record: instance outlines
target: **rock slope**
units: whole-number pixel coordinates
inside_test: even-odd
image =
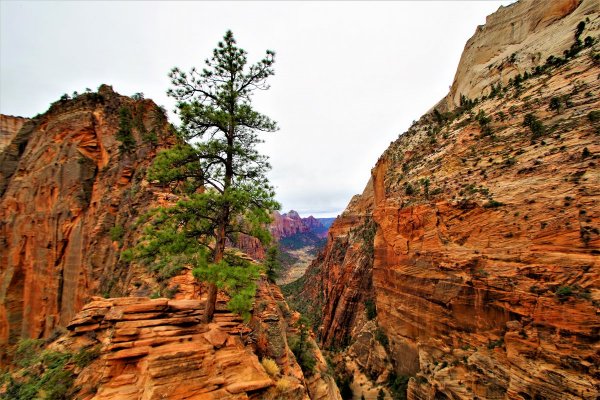
[[[143,180],[144,170],[158,149],[172,144],[171,129],[162,110],[149,100],[134,100],[117,94],[105,84],[95,93],[82,94],[75,99],[64,99],[54,103],[48,112],[25,123],[0,155],[0,349],[9,343],[13,344],[21,337],[35,338],[48,336],[56,326],[65,326],[93,294],[124,293],[133,272],[119,262],[120,248],[131,239],[133,221],[146,209],[152,197]],[[132,150],[121,150],[122,142],[116,137],[120,134],[136,143]]]
[[[384,373],[410,377],[406,393],[409,399],[481,398],[498,399],[596,399],[600,393],[598,346],[600,335],[600,212],[600,106],[599,7],[597,1],[551,2],[523,1],[492,14],[467,45],[451,92],[449,113],[439,106],[423,117],[385,151],[372,172],[372,181],[361,196],[357,196],[333,225],[325,252],[309,268],[294,297],[316,300],[304,305],[318,317],[320,341],[327,346],[346,342],[361,369],[375,378]],[[494,66],[511,78],[500,87],[487,73],[490,56],[515,52],[513,63]],[[376,334],[388,353],[385,360],[364,346],[356,346],[368,332]],[[530,59],[542,44],[529,38],[562,37],[547,50],[553,57]],[[503,41],[515,20],[527,28],[518,39]],[[462,107],[456,107],[455,94],[464,94]],[[375,223],[374,235],[364,228],[367,221]],[[379,325],[375,331],[368,315]],[[484,89],[495,82],[494,91]],[[371,298],[375,309],[367,309]],[[573,51],[578,39],[582,43]]]
[[[327,372],[327,365],[312,338],[306,339],[312,344],[316,362],[313,371],[303,371],[287,343],[297,332],[295,326],[298,315],[290,312],[278,287],[262,279],[259,283],[252,319],[247,324],[238,316],[227,311],[225,307],[227,296],[221,292],[213,322],[209,324],[200,323],[206,301],[191,292],[186,293],[187,299],[152,299],[144,297],[101,298],[95,297],[67,324],[68,332],[52,342],[44,351],[39,361],[34,361],[29,369],[13,370],[12,379],[6,384],[0,383],[0,395],[22,395],[38,381],[49,381],[51,376],[62,376],[63,393],[70,398],[102,400],[119,399],[283,399],[299,400],[318,399],[341,399],[337,387]],[[56,364],[50,365],[44,361],[51,353],[56,360],[71,359],[58,371],[52,371]],[[179,277],[183,280],[190,278],[189,272],[185,272]]]

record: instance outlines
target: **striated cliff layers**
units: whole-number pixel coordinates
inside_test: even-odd
[[[44,393],[54,398],[105,399],[278,399],[304,400],[308,399],[341,400],[337,387],[327,372],[327,364],[311,337],[306,339],[312,344],[316,364],[311,372],[303,372],[288,344],[298,330],[294,327],[299,315],[290,312],[278,288],[261,279],[251,320],[247,324],[238,316],[227,311],[225,307],[226,296],[221,294],[213,322],[209,324],[200,323],[205,304],[193,291],[185,291],[177,299],[134,297],[110,298],[93,298],[67,325],[68,332],[53,340],[41,355],[22,351],[25,347],[21,345],[20,369],[14,369],[10,381],[0,383],[0,395],[33,398],[32,395]],[[41,348],[41,341],[28,341],[29,348]],[[185,271],[179,278],[192,278]]]
[[[327,346],[350,343],[347,353],[374,379],[385,373],[411,377],[406,392],[409,399],[596,399],[600,394],[599,348],[600,330],[600,106],[599,7],[597,1],[557,2],[523,1],[494,13],[467,44],[450,97],[466,95],[460,108],[454,100],[448,113],[439,108],[424,116],[386,150],[372,171],[372,181],[361,196],[356,197],[333,225],[326,249],[308,270],[294,297],[317,299],[304,307],[318,316],[320,341]],[[370,317],[376,319],[379,341],[387,348],[386,360],[361,344],[365,336],[375,332]],[[559,38],[547,50],[556,57],[531,59],[530,54],[551,40],[533,41],[529,38]],[[490,55],[516,53],[511,63],[488,68]],[[507,39],[505,31],[515,29],[515,20],[525,27],[518,39]],[[513,77],[493,90],[484,90],[497,82],[497,71]],[[373,236],[363,227],[371,219],[376,224]],[[375,310],[369,310],[369,299],[374,301]],[[372,250],[364,243],[372,237]]]
[[[54,103],[46,113],[25,123],[0,154],[0,329],[0,346],[14,343],[21,337],[32,338],[47,337],[56,326],[65,326],[93,294],[126,293],[128,280],[133,272],[119,262],[120,248],[131,240],[133,222],[146,208],[152,198],[143,179],[145,169],[159,148],[172,144],[171,129],[162,110],[149,100],[134,100],[115,93],[110,86],[102,85],[97,93],[82,94],[75,99],[64,99]],[[134,145],[125,149],[124,140]]]
[[[449,109],[460,105],[460,96],[464,95],[470,98],[479,97],[483,94],[489,94],[492,85],[499,84],[506,85],[510,79],[545,62],[548,56],[560,56],[573,44],[573,28],[580,22],[597,12],[597,4],[592,0],[558,0],[548,1],[530,0],[517,2],[506,7],[501,7],[494,13],[487,17],[485,25],[478,26],[475,33],[467,42],[459,63],[450,91],[443,102]],[[582,43],[587,36],[595,37],[594,32],[589,32],[581,38]]]

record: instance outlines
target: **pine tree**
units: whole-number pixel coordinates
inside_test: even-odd
[[[264,267],[268,278],[273,282],[278,278],[282,266],[279,257],[280,255],[278,247],[275,245],[268,247],[264,263]]]
[[[254,282],[258,278],[257,266],[228,255],[225,251],[226,240],[242,233],[255,237],[265,244],[271,240],[265,227],[273,210],[279,209],[279,205],[274,199],[274,192],[265,175],[270,166],[266,157],[258,153],[255,147],[261,141],[256,133],[277,131],[276,123],[253,109],[250,101],[254,91],[268,89],[266,79],[273,74],[274,52],[267,50],[265,58],[248,67],[246,51],[237,47],[232,31],[227,31],[223,39],[213,51],[213,56],[205,61],[206,66],[200,71],[194,68],[188,74],[175,67],[169,75],[173,86],[167,93],[177,100],[177,112],[181,120],[180,134],[187,142],[159,154],[149,172],[149,178],[170,186],[182,196],[175,206],[156,210],[138,253],[163,268],[180,262],[193,265],[194,276],[208,283],[208,298],[204,316],[206,322],[211,321],[214,313],[218,288],[225,288],[233,297],[229,304],[231,310],[244,314],[250,309],[255,289]]]

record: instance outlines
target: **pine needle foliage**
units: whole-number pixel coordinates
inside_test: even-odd
[[[159,270],[177,265],[189,265],[198,279],[208,282],[208,298],[205,314],[205,322],[212,320],[218,288],[226,289],[231,296],[230,309],[247,316],[256,288],[254,282],[258,277],[258,266],[225,253],[227,239],[235,243],[238,234],[252,235],[266,245],[271,241],[267,228],[272,210],[280,209],[274,198],[275,194],[265,174],[270,168],[267,157],[256,151],[256,145],[262,142],[258,134],[277,130],[276,123],[253,109],[251,102],[253,91],[268,89],[267,78],[273,74],[274,52],[268,50],[263,60],[248,66],[246,51],[238,47],[231,31],[227,32],[201,71],[193,67],[188,74],[175,67],[170,74],[172,87],[167,93],[177,101],[176,111],[182,121],[178,133],[185,142],[158,154],[148,173],[148,178],[169,187],[181,197],[174,206],[157,209],[150,217],[138,254]]]

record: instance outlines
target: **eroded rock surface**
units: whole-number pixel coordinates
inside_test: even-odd
[[[120,251],[125,243],[131,242],[133,222],[148,206],[152,197],[143,178],[144,172],[159,148],[173,144],[169,125],[163,112],[150,100],[133,100],[115,93],[109,86],[104,85],[95,93],[82,94],[75,99],[58,101],[44,114],[24,124],[0,156],[0,280],[0,347],[14,343],[21,337],[37,338],[48,336],[55,327],[66,325],[93,294],[127,293],[127,283],[133,272],[119,263]],[[129,132],[135,143],[131,151],[120,151],[121,142],[115,136],[124,125],[119,114],[124,108],[129,114]]]
[[[597,115],[600,108],[598,41],[580,49],[577,54],[538,72],[533,68],[546,60],[532,62],[528,55],[548,43],[547,55],[561,56],[572,46],[579,22],[585,23],[581,34],[596,37],[600,24],[598,2],[523,2],[500,10],[468,43],[450,97],[460,92],[480,99],[462,108],[451,107],[453,113],[431,112],[424,116],[386,150],[372,171],[372,181],[363,195],[356,197],[333,225],[327,247],[305,274],[299,291],[318,322],[321,344],[349,343],[345,353],[367,373],[386,373],[388,361],[396,375],[411,376],[407,393],[409,399],[459,398],[514,399],[596,399],[599,394],[600,284],[600,128]],[[503,51],[517,54],[513,65],[522,74],[518,84],[507,82],[491,96],[484,88],[491,82],[487,68],[490,58],[503,53],[495,47],[488,55],[482,43],[497,43],[514,21],[528,25],[521,37]],[[371,337],[365,301],[374,298],[377,324],[389,349],[386,363],[363,346]],[[376,225],[371,248],[364,244],[363,226],[370,220]],[[550,45],[553,37],[565,38]]]
[[[127,298],[97,299],[85,305],[68,326],[70,333],[58,342],[55,347],[77,348],[84,346],[101,346],[100,356],[79,374],[74,387],[82,387],[75,397],[91,399],[247,399],[249,393],[273,386],[273,381],[265,372],[255,354],[240,340],[247,331],[239,317],[225,311],[221,303],[212,324],[200,324],[204,303],[199,300],[175,300],[126,297]]]

